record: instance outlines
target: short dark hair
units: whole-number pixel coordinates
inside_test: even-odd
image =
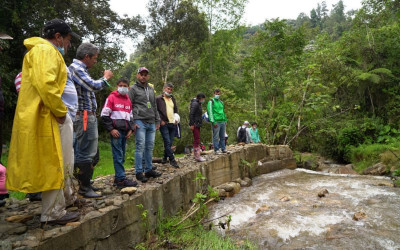
[[[203,93],[198,93],[196,97],[198,100],[203,99],[201,98],[206,98],[205,94]]]
[[[256,122],[252,122],[251,125],[254,126],[252,125],[257,125],[257,123]]]
[[[129,87],[130,84],[129,83],[129,80],[127,78],[123,77],[119,78],[117,81],[117,86],[120,82],[127,83]]]
[[[174,88],[174,85],[173,84],[169,82],[170,83],[165,83],[163,87],[164,88],[168,87],[173,88]]]
[[[220,90],[220,88],[219,90],[218,88],[214,90],[214,93],[222,92]]]

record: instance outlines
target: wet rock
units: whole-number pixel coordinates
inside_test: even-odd
[[[263,206],[259,208],[256,210],[256,214],[258,214],[258,213],[266,211],[270,209],[270,206],[266,205],[263,205]]]
[[[366,169],[363,172],[364,175],[383,175],[385,174],[387,170],[387,166],[385,164],[381,163],[378,163]]]
[[[130,195],[134,194],[137,190],[137,188],[135,187],[127,187],[122,189],[121,190],[121,194],[126,194]]]
[[[333,172],[332,170],[332,173],[339,174],[347,174],[358,175],[358,173],[354,170],[353,169],[353,165],[351,164],[347,164],[349,165],[341,166],[337,167]]]
[[[123,194],[122,197],[123,200],[128,200],[129,198],[129,194]]]
[[[314,169],[314,162],[310,160],[308,160],[303,163],[303,168],[310,170]]]
[[[48,230],[44,232],[44,237],[43,235],[44,239],[46,239],[51,238],[56,236],[60,233],[61,229],[62,228],[56,227],[58,228],[55,228]],[[24,244],[24,243],[25,242],[21,243]]]
[[[290,201],[290,197],[289,196],[285,196],[281,198],[280,201],[285,202]]]
[[[248,178],[250,177],[245,177],[243,180],[248,183],[249,186],[253,185],[252,184],[252,179]]]
[[[8,235],[15,234],[22,234],[26,232],[27,230],[27,226],[21,223],[13,223],[4,221],[0,221],[0,236],[4,234],[10,234]]]
[[[118,207],[114,206],[107,206],[109,207],[102,208],[98,210],[98,211],[102,213],[106,213]]]
[[[320,197],[321,198],[326,196],[326,194],[330,194],[329,193],[327,189],[325,189],[323,190],[318,193],[318,197]]]
[[[32,219],[33,217],[33,215],[29,214],[24,214],[22,215],[18,215],[7,217],[5,220],[9,222],[22,223],[23,223]]]
[[[114,205],[117,206],[121,206],[121,205],[124,201],[123,200],[115,199],[114,201]]]
[[[221,197],[226,197],[227,196],[227,192],[223,189],[216,189],[218,193],[218,196]]]
[[[354,220],[358,221],[366,218],[367,217],[365,213],[363,212],[356,212],[353,216],[353,220]]]
[[[222,189],[226,191],[226,192],[230,192],[234,190],[234,186],[230,185],[228,184],[230,183],[226,183],[224,184],[223,184],[217,187],[218,189]]]

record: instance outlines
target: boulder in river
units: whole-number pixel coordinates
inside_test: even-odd
[[[338,174],[347,174],[358,175],[358,174],[354,169],[353,171],[353,166],[352,164],[348,164],[348,165],[341,166],[337,168],[333,171],[333,173]]]
[[[353,220],[354,220],[358,221],[366,218],[367,217],[365,213],[363,212],[356,212],[353,216]]]
[[[325,189],[323,190],[318,193],[318,197],[323,198],[321,197],[325,197],[326,194],[330,194],[329,193],[327,189]]]
[[[363,173],[365,175],[384,175],[387,171],[387,166],[384,164],[380,162],[364,170]]]
[[[266,211],[270,209],[270,206],[266,205],[264,205],[262,206],[256,210],[256,214],[258,214],[258,213]]]

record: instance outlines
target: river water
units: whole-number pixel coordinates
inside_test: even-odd
[[[391,180],[385,177],[343,175],[323,173],[302,169],[290,170],[286,169],[254,178],[252,187],[242,189],[240,193],[217,203],[210,208],[210,218],[214,218],[230,213],[232,217],[229,230],[217,229],[222,233],[230,236],[239,241],[248,239],[256,244],[261,249],[351,249],[400,249],[400,188],[393,188]],[[363,212],[366,216],[357,221],[352,218],[356,212]],[[329,193],[324,197],[319,198],[318,193],[326,189]],[[226,221],[222,217],[220,221]]]

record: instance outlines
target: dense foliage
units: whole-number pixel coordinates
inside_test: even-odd
[[[331,8],[323,1],[307,14],[301,12],[296,20],[269,20],[257,26],[249,27],[240,26],[240,20],[246,0],[226,1],[208,1],[150,0],[148,6],[151,13],[144,30],[141,18],[121,18],[111,11],[106,1],[70,1],[56,2],[43,0],[39,6],[52,6],[45,10],[28,1],[11,1],[14,5],[18,3],[26,14],[10,13],[3,11],[4,6],[15,12],[13,7],[7,0],[0,13],[2,28],[16,38],[11,42],[5,59],[1,58],[0,74],[11,84],[12,78],[18,71],[23,51],[21,47],[22,39],[38,32],[43,19],[52,16],[67,16],[79,31],[92,41],[107,49],[113,49],[114,53],[103,53],[110,57],[97,67],[103,68],[106,63],[118,70],[117,77],[123,75],[134,81],[136,68],[143,64],[151,70],[151,81],[155,86],[157,93],[161,93],[163,82],[175,83],[174,95],[178,101],[182,121],[183,137],[178,143],[180,148],[191,143],[192,137],[187,125],[190,99],[202,91],[210,98],[214,88],[220,88],[227,112],[229,143],[236,141],[236,129],[244,120],[257,121],[263,142],[273,144],[289,144],[297,150],[319,152],[342,161],[349,161],[351,157],[349,153],[350,148],[363,144],[396,142],[400,132],[400,86],[399,82],[400,70],[398,57],[400,50],[399,2],[392,0],[364,0],[361,9],[345,12],[343,2],[339,1]],[[134,37],[140,31],[145,37],[127,63],[121,66],[121,49],[118,42],[113,40],[124,34]],[[210,124],[205,124],[202,130],[203,143],[211,142]],[[15,105],[16,95],[11,93],[11,87],[6,87],[6,97],[9,107]],[[106,9],[96,15],[86,16],[79,12],[84,8],[90,8],[92,13]],[[120,33],[121,28],[132,31]],[[99,41],[100,37],[108,41]]]

